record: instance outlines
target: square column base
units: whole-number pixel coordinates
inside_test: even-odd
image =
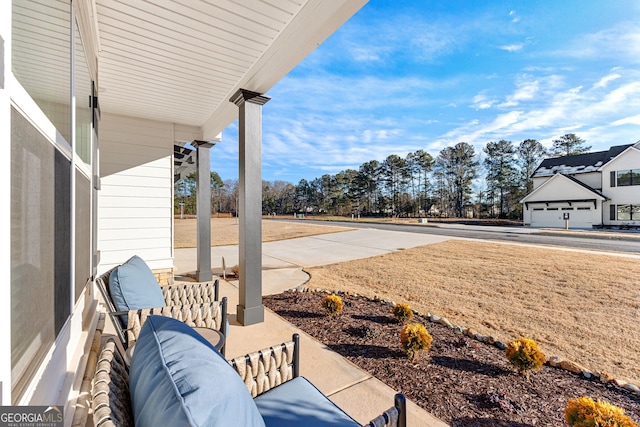
[[[255,307],[246,308],[241,305],[237,305],[237,320],[241,325],[246,326],[264,322],[264,306],[262,305]]]
[[[195,278],[197,282],[207,282],[212,281],[213,277],[213,275],[211,271],[203,270],[198,270],[200,271],[196,271]]]

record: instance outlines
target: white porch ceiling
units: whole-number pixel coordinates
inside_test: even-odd
[[[240,88],[265,93],[316,47],[360,9],[368,0],[95,0],[99,33],[99,97],[102,110],[107,112],[202,127],[202,139],[212,139],[237,117],[237,107],[228,100]]]

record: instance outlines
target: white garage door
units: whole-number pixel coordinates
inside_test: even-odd
[[[551,209],[547,208],[543,209],[538,208],[534,208],[531,213],[531,227],[548,228],[564,228],[565,226],[564,214],[569,213],[569,228],[592,228],[594,210],[591,208],[580,209],[564,210],[561,207],[556,209],[552,208]]]

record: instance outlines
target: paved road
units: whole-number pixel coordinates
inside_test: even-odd
[[[640,253],[640,238],[630,239],[619,237],[603,238],[603,235],[592,237],[585,236],[577,237],[553,233],[547,233],[542,230],[516,227],[467,226],[463,225],[443,224],[425,226],[415,225],[367,223],[305,220],[311,223],[321,225],[337,225],[355,228],[372,228],[384,230],[397,231],[468,238],[486,240],[502,241],[546,245],[604,251],[613,251],[635,253]]]

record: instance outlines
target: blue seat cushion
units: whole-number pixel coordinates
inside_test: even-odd
[[[336,427],[348,426],[361,427],[358,423],[338,407],[304,377],[297,377],[274,388],[254,399],[259,411],[262,416],[267,427],[294,427],[298,426],[313,427]]]
[[[133,256],[127,261],[112,271],[109,277],[109,291],[115,307],[117,311],[127,311],[137,309],[163,307],[165,306],[165,301],[160,287],[156,279],[148,265],[139,256]],[[125,328],[127,327],[128,319],[124,315],[120,317]]]
[[[252,398],[241,378],[216,349],[189,326],[172,318],[160,316],[149,316],[143,326],[131,361],[129,377],[131,398],[135,425],[139,427],[152,426],[246,426],[264,427],[264,423]]]

